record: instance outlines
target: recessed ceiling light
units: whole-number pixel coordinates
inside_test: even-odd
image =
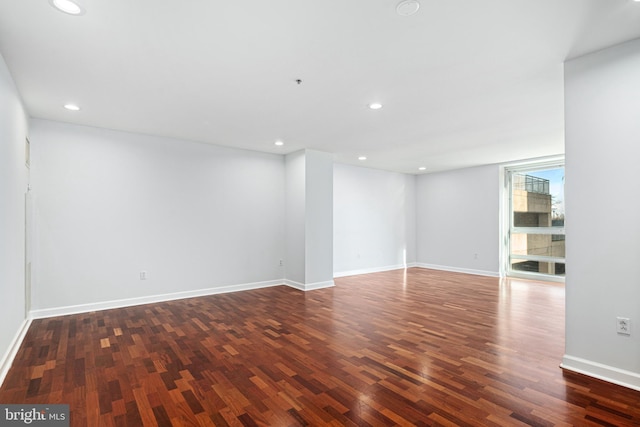
[[[283,146],[284,144],[284,142],[280,140],[277,140],[275,143],[276,146]]]
[[[65,103],[64,108],[71,111],[79,111],[80,109],[80,107],[74,104],[66,104]]]
[[[418,10],[421,4],[416,0],[404,0],[399,3],[396,8],[397,13],[402,16],[409,16],[415,14]]]
[[[370,105],[369,103],[369,108],[373,110],[377,110],[382,108],[382,104],[380,103],[371,103]]]
[[[367,160],[367,157],[365,156],[360,156],[359,155],[358,160],[363,161]]]
[[[418,170],[422,171],[426,170],[426,167],[422,166],[423,167],[419,167]]]
[[[85,13],[85,9],[79,4],[77,0],[49,0],[51,5],[57,9],[65,13],[73,15],[82,15]]]

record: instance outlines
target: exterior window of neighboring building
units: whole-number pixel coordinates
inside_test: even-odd
[[[509,228],[507,235],[508,249],[508,258],[507,275],[543,278],[565,278],[565,222],[564,199],[564,165],[550,167],[527,168],[521,167],[506,170],[510,197]]]

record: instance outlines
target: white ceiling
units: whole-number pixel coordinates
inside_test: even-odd
[[[408,17],[396,15],[397,0],[83,0],[88,13],[79,17],[58,12],[45,0],[0,0],[0,49],[31,117],[170,137],[269,152],[286,153],[306,148],[334,153],[335,161],[415,174],[420,166],[427,166],[426,172],[563,153],[563,60],[640,37],[640,3],[629,0],[421,0],[419,13]],[[61,108],[67,102],[76,102],[83,110],[74,113]],[[376,112],[366,107],[373,100],[385,106]],[[282,148],[274,146],[276,138],[286,142]],[[364,163],[357,160],[359,154],[369,157]]]

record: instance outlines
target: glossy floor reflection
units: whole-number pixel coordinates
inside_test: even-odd
[[[70,403],[72,426],[101,426],[350,425],[537,426],[640,425],[640,393],[575,374],[564,373],[558,366],[564,351],[564,287],[557,284],[491,278],[416,268],[336,279],[336,287],[304,293],[285,286],[39,320],[34,321],[0,393],[1,403]]]

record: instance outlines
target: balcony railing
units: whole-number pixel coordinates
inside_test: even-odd
[[[532,193],[543,194],[550,194],[549,185],[550,180],[523,174],[514,174],[513,186],[514,190],[519,190],[528,192]]]

